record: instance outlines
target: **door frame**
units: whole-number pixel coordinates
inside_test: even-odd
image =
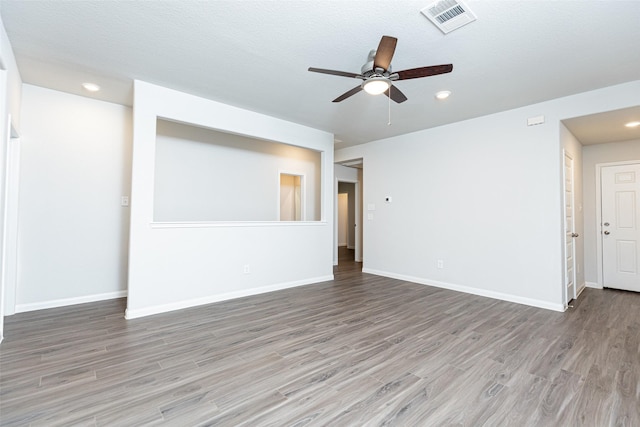
[[[17,284],[18,254],[18,224],[20,162],[20,138],[9,135],[6,156],[4,207],[3,240],[2,244],[3,248],[2,255],[2,271],[3,315],[15,315]]]
[[[572,174],[571,181],[571,196],[572,218],[571,231],[575,234],[575,218],[576,214],[575,203],[575,160],[570,152],[563,150],[562,164],[563,186],[563,196],[562,200],[563,206],[562,210],[563,214],[563,284],[563,303],[566,308],[572,299],[577,299],[578,294],[577,289],[577,275],[576,242],[574,237],[570,238],[574,241],[572,243],[573,257],[572,255],[573,265],[572,271],[573,277],[573,295],[568,295],[567,282],[567,232],[566,228],[567,216],[567,202],[566,204],[567,178],[566,174],[567,168],[565,162],[567,158],[571,160],[571,170]]]
[[[2,203],[4,211],[4,221],[0,225],[3,229],[1,245],[2,245],[2,255],[0,259],[0,343],[4,337],[4,316],[15,314],[17,286],[18,215],[20,164],[20,136],[13,126],[11,114],[8,113],[6,134],[0,137],[1,142],[5,145],[4,186],[4,193]]]
[[[628,160],[626,161],[600,163],[596,164],[596,176],[595,183],[596,187],[595,191],[596,197],[596,222],[597,226],[596,251],[597,281],[597,286],[600,290],[604,288],[603,256],[602,233],[602,184],[601,179],[602,167],[633,165],[640,164],[640,160]]]
[[[355,191],[354,195],[355,199],[355,211],[354,213],[355,217],[354,221],[356,230],[355,235],[355,262],[361,262],[362,246],[361,248],[362,241],[359,237],[359,233],[362,233],[362,225],[360,219],[361,206],[360,203],[360,181],[356,180],[340,179],[336,177],[334,181],[334,229],[334,242],[333,246],[334,256],[333,264],[338,266],[338,254],[337,250],[338,244],[338,226],[337,222],[338,216],[338,190],[339,182],[354,184]],[[358,259],[358,255],[360,255],[360,259]]]

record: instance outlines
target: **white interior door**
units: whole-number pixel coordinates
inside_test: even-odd
[[[575,228],[574,189],[574,176],[573,159],[565,152],[564,161],[564,176],[565,180],[564,187],[565,219],[565,261],[564,259],[565,269],[566,303],[576,298],[575,290],[576,274],[575,239],[580,236],[575,232]]]
[[[604,287],[615,288],[640,292],[640,252],[638,247],[640,242],[640,228],[638,222],[640,211],[640,163],[634,164],[602,167],[601,174],[602,214],[602,259]]]

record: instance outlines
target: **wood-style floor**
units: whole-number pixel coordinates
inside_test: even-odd
[[[159,425],[286,426],[430,426],[453,425],[478,426],[640,426],[640,295],[621,291],[588,289],[567,313],[559,313],[360,273],[360,265],[342,260],[334,281],[245,298],[129,321],[123,320],[124,299],[19,314],[6,318],[5,341],[0,346],[0,424],[4,426],[112,425],[117,426]]]

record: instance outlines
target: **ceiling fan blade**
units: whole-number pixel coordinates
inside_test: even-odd
[[[407,100],[407,97],[398,89],[393,85],[391,85],[389,89],[387,91],[383,92],[394,101],[397,103],[401,103]]]
[[[326,74],[348,77],[358,78],[362,78],[364,77],[359,74],[353,73],[333,70],[316,68],[310,67],[307,71]]]
[[[400,71],[396,72],[399,76],[398,80],[403,80],[426,77],[436,75],[448,73],[453,70],[453,64],[445,64],[441,65],[422,67]]]
[[[362,86],[358,86],[346,92],[337,98],[332,101],[333,102],[340,102],[354,95],[362,90]]]
[[[383,36],[379,44],[374,60],[374,68],[383,68],[385,71],[389,69],[392,58],[394,54],[397,42],[397,38],[388,36]]]

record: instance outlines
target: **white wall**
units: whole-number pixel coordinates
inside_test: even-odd
[[[348,212],[348,193],[338,193],[338,218],[337,222],[338,230],[338,246],[348,246]]]
[[[597,271],[597,259],[596,254],[597,240],[600,236],[599,225],[597,221],[596,186],[600,184],[596,182],[596,165],[600,163],[607,163],[631,160],[640,160],[640,140],[583,146],[583,180],[584,202],[584,231],[585,253],[585,280],[591,286],[600,287]]]
[[[163,120],[159,120],[157,126],[154,208],[154,221],[278,221],[280,172],[304,176],[305,220],[320,220],[320,153],[312,150],[210,130]]]
[[[220,300],[327,280],[333,278],[331,258],[333,219],[333,135],[300,125],[142,82],[137,80],[134,85],[134,133],[129,283],[127,319]],[[321,221],[293,223],[200,223],[162,224],[153,222],[156,125],[158,117],[230,133],[322,151]]]
[[[7,206],[6,201],[7,168],[9,133],[20,133],[20,113],[22,81],[8,37],[1,19],[0,20],[0,343],[4,335],[5,293],[7,279],[6,274],[6,250],[13,252],[14,248],[6,247],[6,238],[9,233],[5,230],[5,209],[15,210],[13,206]],[[13,301],[13,289],[11,289],[12,295],[11,300]]]
[[[124,295],[126,289],[129,208],[120,206],[121,195],[128,195],[130,190],[131,122],[131,110],[127,107],[24,84],[22,104],[22,120],[19,223],[19,263],[17,297],[17,311],[23,311],[114,297]]]
[[[563,148],[566,152],[573,159],[574,177],[574,223],[575,227],[574,232],[578,233],[579,237],[574,240],[576,267],[576,291],[579,292],[585,285],[585,277],[584,273],[585,269],[584,256],[585,241],[584,222],[583,174],[582,167],[583,159],[583,148],[581,144],[569,130],[560,122],[560,140]]]
[[[365,212],[364,231],[364,271],[562,311],[562,146],[560,142],[560,123],[562,119],[637,105],[640,94],[640,80],[440,127],[336,151],[336,161],[363,157],[365,170],[364,208],[371,206],[376,210]],[[546,124],[527,127],[527,117],[545,115]],[[393,204],[384,204],[384,196],[393,196]],[[442,260],[444,268],[437,268],[437,260]],[[373,220],[366,219],[371,212]]]

